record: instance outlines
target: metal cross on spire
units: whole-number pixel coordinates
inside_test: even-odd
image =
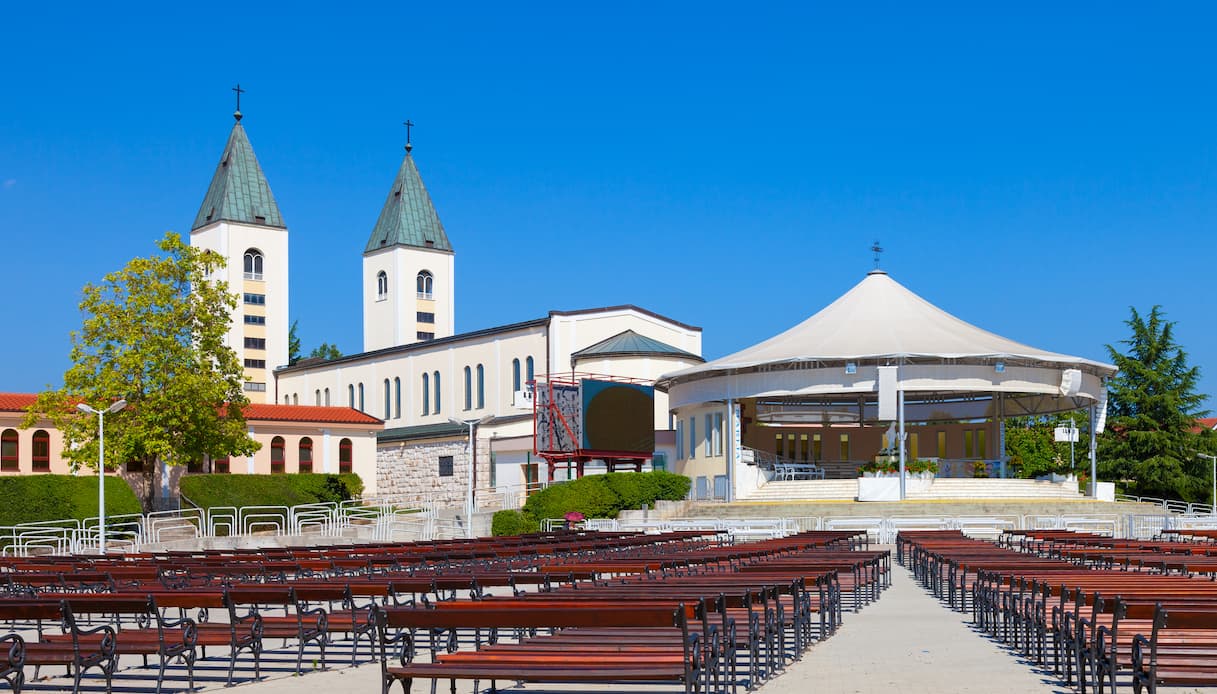
[[[411,129],[415,124],[411,120],[407,119],[403,124],[407,129],[407,142],[405,146],[406,151],[409,152],[412,150],[411,137]]]
[[[874,253],[874,260],[875,268],[877,271],[880,267],[880,254],[885,251],[879,244],[879,240],[875,240],[870,250]]]
[[[236,93],[236,109],[234,113],[234,117],[238,123],[241,121],[242,115],[240,108],[240,100],[241,94],[245,92],[238,83],[232,90]]]

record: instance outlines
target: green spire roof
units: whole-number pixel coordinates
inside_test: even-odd
[[[627,330],[571,354],[572,361],[580,358],[618,356],[646,356],[677,357],[703,361],[701,357],[652,338],[639,334],[632,330]]]
[[[234,124],[221,158],[191,231],[219,221],[224,221],[271,227],[285,228],[279,209],[242,126],[238,123]]]
[[[407,146],[407,152],[365,249],[365,253],[398,245],[449,251],[453,250]]]

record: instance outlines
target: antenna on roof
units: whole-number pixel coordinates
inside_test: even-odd
[[[874,266],[875,270],[880,270],[880,254],[885,251],[879,244],[879,240],[875,240],[870,250],[874,253]]]

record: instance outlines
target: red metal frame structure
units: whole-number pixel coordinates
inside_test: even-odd
[[[618,465],[630,465],[635,472],[640,472],[644,462],[652,459],[653,452],[595,450],[578,448],[577,444],[580,440],[567,418],[557,407],[553,396],[555,387],[578,387],[583,380],[592,380],[653,386],[653,380],[572,371],[567,373],[542,375],[531,382],[534,388],[533,408],[534,448],[535,454],[545,460],[548,468],[546,481],[552,481],[556,467],[562,462],[569,472],[574,465],[577,479],[583,477],[586,463],[595,460],[604,460],[608,472],[616,472]],[[536,395],[542,389],[547,389],[549,397],[544,398],[548,410],[553,414],[555,419],[565,430],[570,440],[576,442],[576,447],[569,451],[561,450],[552,429],[546,441],[539,440],[537,428],[538,414],[538,403],[543,399]]]

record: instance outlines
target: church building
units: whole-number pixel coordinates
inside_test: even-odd
[[[245,389],[252,402],[319,407],[348,407],[385,422],[378,434],[374,465],[374,479],[364,479],[367,492],[402,500],[459,506],[472,474],[484,502],[550,476],[533,456],[531,383],[552,373],[587,373],[651,384],[663,373],[702,363],[700,329],[632,305],[578,310],[553,310],[536,319],[456,333],[456,251],[418,171],[410,140],[379,214],[362,249],[363,352],[331,360],[308,359],[288,365],[289,301],[288,230],[242,125],[240,110],[193,226],[191,243],[218,251],[228,259],[227,281],[241,293],[228,339],[247,369]],[[670,460],[675,450],[665,396],[657,393],[654,416],[659,460]],[[280,470],[294,473],[307,463],[288,446]]]

